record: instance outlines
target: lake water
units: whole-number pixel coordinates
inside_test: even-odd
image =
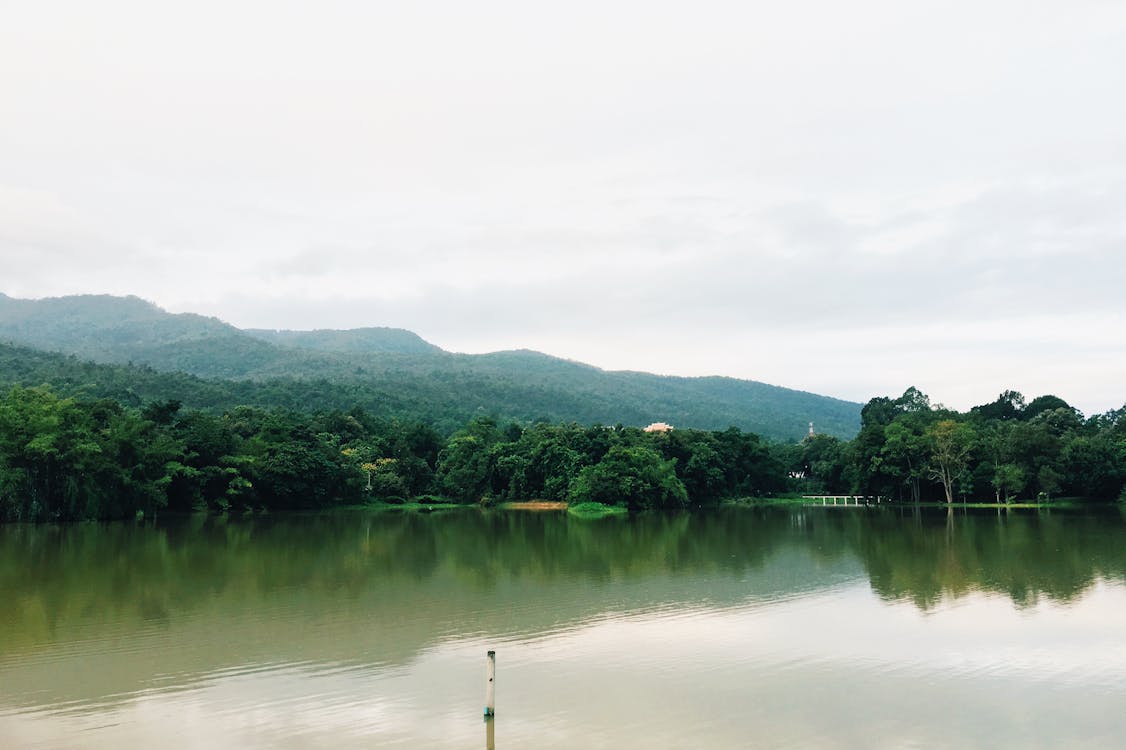
[[[1126,746],[1126,519],[1118,508],[1098,513],[925,511],[814,507],[749,509],[588,522],[557,513],[459,511],[429,515],[351,511],[246,519],[174,518],[147,525],[0,526],[0,748],[420,747],[581,748],[1037,748]],[[496,719],[483,722],[485,654],[497,650]]]

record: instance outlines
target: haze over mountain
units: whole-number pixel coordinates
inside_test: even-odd
[[[0,341],[15,343],[0,350],[0,382],[53,382],[94,394],[121,396],[122,387],[136,399],[178,398],[190,406],[226,408],[242,403],[307,409],[363,407],[375,413],[455,425],[476,414],[490,413],[506,419],[638,425],[660,420],[679,426],[713,429],[735,426],[778,439],[798,439],[812,420],[818,431],[848,438],[858,430],[860,404],[752,381],[720,377],[671,377],[638,372],[614,372],[528,350],[472,355],[447,352],[404,329],[366,327],[349,330],[241,330],[217,319],[193,314],[172,314],[139,298],[88,295],[29,300],[0,295]],[[44,351],[110,365],[133,365],[128,368],[98,368]]]
[[[246,329],[242,332],[265,341],[281,345],[329,352],[362,354],[379,353],[426,354],[441,353],[442,349],[424,340],[415,333],[402,329],[382,327],[370,327],[344,330],[324,329],[303,331],[256,329]]]

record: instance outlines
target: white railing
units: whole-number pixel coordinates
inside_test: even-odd
[[[831,500],[833,505],[838,505],[838,500],[843,505],[863,505],[878,504],[886,501],[887,499],[880,496],[840,495],[803,495],[802,498],[808,500],[821,500],[821,505],[829,505]]]

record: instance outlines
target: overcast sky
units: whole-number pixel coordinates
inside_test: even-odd
[[[66,2],[0,0],[0,291],[20,298],[85,293],[136,294],[171,310],[206,313],[246,328],[405,326],[446,349],[471,352],[527,347],[609,368],[744,377],[861,401],[918,386],[938,402],[965,409],[1011,387],[1031,396],[1052,391],[1092,414],[1126,402],[1126,3],[1119,0],[793,0],[789,2],[431,1]]]

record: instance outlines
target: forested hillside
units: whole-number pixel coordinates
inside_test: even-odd
[[[482,412],[510,420],[640,425],[663,420],[678,426],[715,430],[734,425],[775,439],[799,439],[812,420],[820,433],[849,438],[859,427],[860,404],[746,380],[717,377],[685,378],[634,372],[613,372],[527,350],[474,355],[448,353],[403,329],[367,328],[344,331],[243,331],[213,318],[187,314],[174,315],[135,297],[86,296],[24,301],[0,295],[0,340],[18,344],[0,350],[0,383],[55,384],[61,391],[108,395],[127,403],[134,398],[174,398],[196,409],[223,409],[238,404],[313,409],[349,408],[359,405],[374,414],[422,420],[448,432]],[[77,360],[137,367],[97,369]],[[78,359],[42,356],[31,349],[73,355]]]
[[[906,501],[1050,499],[1061,495],[1103,501],[1121,497],[1126,479],[1126,409],[1086,418],[1055,395],[1029,400],[1011,391],[964,414],[935,406],[913,387],[898,398],[875,398],[862,408],[862,428],[852,441],[827,434],[827,423],[843,434],[857,405],[757,383],[723,378],[670,378],[643,373],[611,372],[529,351],[460,356],[441,351],[409,332],[390,329],[245,333],[210,318],[169,315],[138,299],[49,300],[50,315],[36,316],[21,301],[0,300],[2,330],[75,355],[0,343],[0,520],[65,520],[126,517],[168,509],[286,509],[371,501],[392,502],[433,495],[463,503],[536,498],[643,508],[678,508],[783,492],[858,493]],[[243,378],[207,378],[146,364],[98,364],[84,359],[99,351],[108,360],[144,351],[170,369],[174,361],[207,362],[201,369],[239,369]],[[658,419],[678,424],[674,432],[646,434],[637,428]],[[819,420],[819,435],[798,441],[807,420]]]

